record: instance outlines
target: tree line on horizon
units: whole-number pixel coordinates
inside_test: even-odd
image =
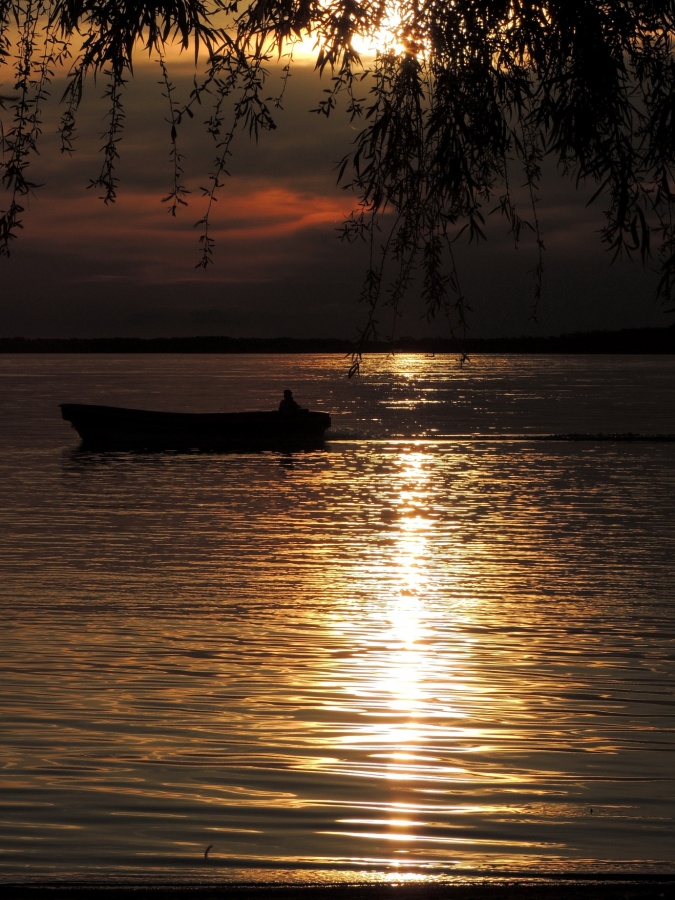
[[[497,352],[520,353],[675,353],[675,325],[664,328],[636,328],[613,331],[588,331],[545,337],[526,336],[493,338],[426,338],[402,337],[393,341],[369,341],[362,346],[362,353],[391,353],[402,352],[467,354]],[[22,337],[0,338],[0,353],[221,353],[225,354],[258,353],[334,353],[350,357],[354,350],[353,342],[336,338],[237,338],[226,336],[194,336],[166,338],[26,338]]]

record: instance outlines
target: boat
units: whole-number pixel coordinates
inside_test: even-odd
[[[329,414],[299,408],[291,413],[276,411],[252,411],[221,413],[203,413],[169,412],[76,403],[60,404],[63,419],[70,422],[81,438],[83,448],[93,450],[178,451],[223,451],[276,450],[287,451],[316,448],[323,445],[326,431],[330,426],[331,418]]]

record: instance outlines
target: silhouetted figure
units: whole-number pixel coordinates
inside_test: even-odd
[[[284,413],[297,413],[301,408],[297,402],[293,398],[292,391],[287,389],[288,390],[284,390],[284,396],[279,406],[279,412]]]

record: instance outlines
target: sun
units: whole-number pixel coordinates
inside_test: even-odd
[[[385,12],[379,26],[372,34],[356,36],[352,43],[353,47],[361,56],[373,56],[379,53],[389,53],[402,54],[407,51],[401,39],[403,21],[400,4],[386,4]]]
[[[410,52],[410,48],[404,44],[403,33],[405,26],[401,3],[392,2],[385,5],[376,27],[366,33],[353,35],[350,44],[353,50],[362,58],[373,57],[379,55],[393,53],[398,55]],[[300,38],[294,39],[292,45],[294,58],[315,58],[323,43],[320,31],[312,33],[307,33]],[[324,5],[328,8],[331,0],[324,0]]]

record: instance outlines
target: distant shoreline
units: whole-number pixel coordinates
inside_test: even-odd
[[[398,884],[357,883],[319,885],[313,884],[240,884],[227,882],[204,884],[166,884],[156,883],[123,885],[112,883],[91,884],[72,882],[3,884],[3,894],[9,900],[23,900],[46,896],[50,900],[140,900],[167,897],[177,900],[222,900],[225,896],[237,900],[364,900],[662,900],[673,887],[673,875],[642,877],[625,875],[575,879],[555,878],[527,880],[515,879],[491,883],[436,883],[414,884],[402,882]]]
[[[365,353],[409,352],[431,354],[509,353],[518,354],[669,354],[675,353],[675,325],[665,328],[645,328],[572,333],[553,337],[479,338],[420,338],[404,337],[389,341],[367,342],[360,350]],[[26,338],[22,337],[0,338],[0,353],[107,353],[248,354],[263,353],[272,354],[331,353],[349,355],[357,349],[356,344],[347,340],[328,338],[237,338],[226,336],[195,336],[164,338]]]

